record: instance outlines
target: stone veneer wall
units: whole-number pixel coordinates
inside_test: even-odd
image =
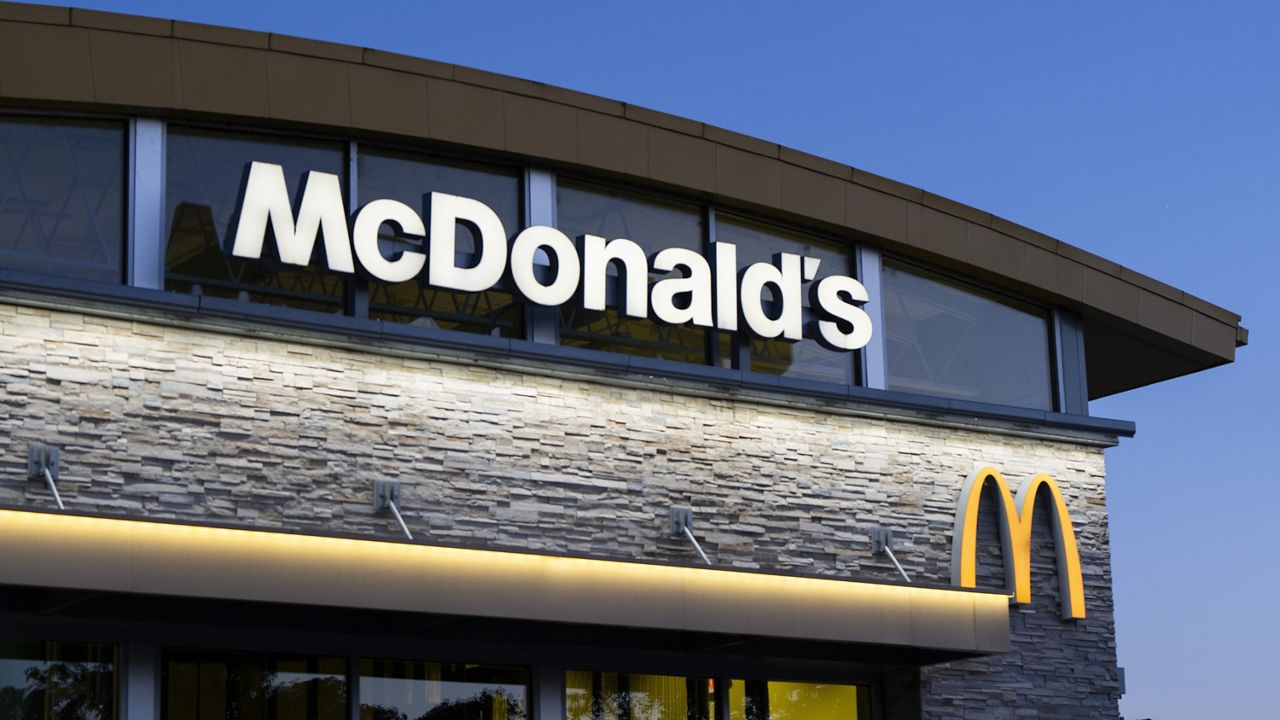
[[[1080,542],[1089,617],[1078,625],[1059,620],[1053,554],[1044,517],[1039,518],[1033,606],[1013,609],[1013,653],[922,670],[919,679],[923,717],[1116,717],[1118,700],[1102,450],[1092,445],[867,418],[739,400],[701,398],[653,387],[639,388],[511,370],[241,336],[0,303],[0,506],[50,508],[47,489],[24,478],[28,440],[63,447],[60,487],[69,510],[275,528],[396,537],[393,520],[371,513],[371,483],[376,477],[402,480],[405,518],[420,541],[652,560],[692,561],[688,545],[667,536],[667,511],[674,503],[695,507],[695,530],[716,564],[866,579],[895,579],[893,568],[871,556],[867,530],[876,524],[895,528],[897,555],[915,581],[947,584],[954,508],[963,479],[980,463],[999,466],[1015,487],[1036,472],[1049,472],[1063,485]],[[987,519],[983,584],[1000,587],[994,525]]]

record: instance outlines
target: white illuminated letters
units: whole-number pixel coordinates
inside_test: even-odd
[[[357,257],[364,268],[375,277],[389,283],[404,282],[417,276],[421,272],[427,258],[423,253],[407,250],[402,251],[398,260],[388,260],[379,248],[378,233],[384,223],[396,224],[400,235],[424,237],[426,232],[422,219],[413,209],[401,202],[389,199],[379,199],[368,204],[358,213],[353,230],[353,243]]]
[[[711,270],[705,258],[699,253],[683,248],[667,248],[656,254],[653,261],[654,270],[665,272],[679,269],[681,276],[661,279],[653,285],[651,307],[658,319],[671,324],[691,323],[703,327],[713,327]]]
[[[742,330],[760,338],[799,342],[808,334],[830,349],[848,351],[865,347],[872,335],[871,319],[861,306],[869,300],[865,287],[854,278],[833,275],[814,282],[821,260],[792,253],[778,253],[771,263],[756,262],[739,271],[737,248],[732,243],[714,242],[711,260],[691,249],[665,247],[650,258],[633,239],[585,235],[576,243],[555,227],[533,226],[520,231],[508,248],[507,230],[491,208],[474,199],[432,191],[426,199],[426,219],[413,207],[392,199],[374,199],[354,214],[348,234],[348,216],[338,176],[309,171],[295,215],[281,165],[252,162],[230,252],[235,258],[260,259],[270,236],[280,260],[288,265],[309,266],[320,234],[329,271],[355,273],[353,257],[371,278],[391,284],[424,278],[427,286],[457,291],[484,292],[499,284],[506,273],[522,297],[538,305],[556,307],[579,297],[584,309],[602,311],[612,304],[622,316],[637,318],[653,317],[664,324],[686,324],[732,332]],[[379,241],[379,232],[388,224],[399,238],[425,243],[424,249],[386,249]],[[474,236],[476,254],[458,253],[456,237],[460,225]],[[649,284],[649,270],[669,275]],[[608,291],[611,283],[617,288],[611,303]],[[802,303],[808,292],[810,308]]]
[[[428,283],[433,286],[462,291],[485,291],[500,281],[506,263],[507,237],[501,222],[492,209],[477,200],[432,191],[429,202],[430,222],[430,258],[428,270]],[[458,223],[470,226],[476,235],[479,262],[474,267],[461,267],[456,264],[455,234]]]
[[[532,226],[522,231],[512,245],[510,263],[512,276],[517,288],[525,298],[540,305],[555,306],[567,302],[577,290],[581,271],[577,252],[573,242],[559,230],[545,226]],[[553,276],[548,284],[543,284],[536,274],[535,260],[539,248],[546,250],[553,259],[549,271]]]
[[[296,222],[282,166],[254,161],[250,168],[235,232],[232,255],[243,258],[261,258],[269,224],[275,240],[278,257],[283,263],[301,266],[310,265],[317,233],[323,232],[326,261],[331,270],[347,273],[354,272],[346,215],[339,178],[333,174],[314,171],[308,172]]]

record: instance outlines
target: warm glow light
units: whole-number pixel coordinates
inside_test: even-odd
[[[0,583],[438,613],[849,642],[877,643],[996,653],[1008,648],[1007,600],[996,594],[625,562],[138,521],[0,510]]]

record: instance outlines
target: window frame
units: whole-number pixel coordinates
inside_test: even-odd
[[[1063,386],[1061,350],[1062,341],[1058,331],[1059,308],[1024,297],[1016,293],[972,277],[896,254],[881,254],[881,295],[878,301],[883,302],[884,292],[883,269],[894,266],[904,271],[948,286],[954,289],[991,300],[1016,309],[1021,305],[1043,313],[1045,325],[1048,366],[1046,376],[1049,392],[1049,408],[1045,409],[974,400],[965,400],[953,398],[956,402],[1048,412],[1062,412],[1064,391]],[[888,391],[929,397],[946,397],[889,388],[888,349],[886,344],[884,349],[886,370],[886,387]]]

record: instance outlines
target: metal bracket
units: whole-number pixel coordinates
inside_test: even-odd
[[[712,564],[708,557],[692,533],[693,519],[693,513],[692,508],[673,505],[670,509],[669,522],[669,530],[672,535],[685,537],[692,545],[703,562],[708,565]]]
[[[893,538],[893,532],[891,528],[875,527],[870,530],[873,556],[883,554],[887,555],[901,576],[908,584],[911,580],[897,559],[892,550]]]
[[[401,484],[395,481],[375,480],[373,490],[373,508],[375,512],[389,510],[394,516],[407,539],[413,540],[413,536],[407,527],[399,509],[401,490]]]
[[[59,476],[60,460],[60,452],[59,448],[36,443],[29,443],[27,470],[29,480],[44,481],[50,490],[59,510],[66,510],[56,486],[56,480]]]

